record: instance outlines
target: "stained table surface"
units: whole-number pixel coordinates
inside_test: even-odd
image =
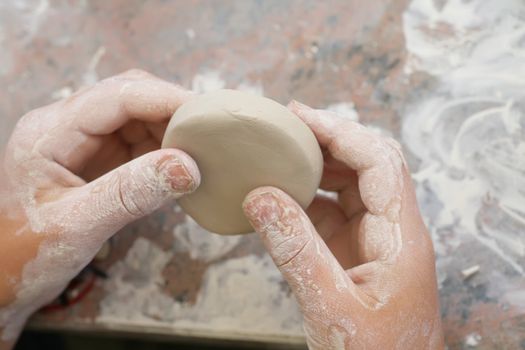
[[[525,348],[525,59],[525,5],[520,1],[399,0],[289,1],[274,0],[256,1],[90,1],[3,1],[0,5],[0,142],[5,143],[14,124],[25,112],[71,94],[76,89],[131,68],[142,68],[161,77],[201,92],[224,87],[255,91],[285,103],[292,98],[320,108],[328,108],[399,140],[403,144],[413,175],[422,212],[434,240],[444,326],[448,348],[512,349]],[[107,252],[92,265],[107,275],[105,279],[86,272],[83,283],[93,281],[93,287],[80,302],[61,310],[49,310],[32,318],[31,327],[92,332],[120,332],[169,338],[203,338],[304,346],[300,313],[290,292],[255,235],[222,237],[203,231],[174,204],[125,228],[110,241]]]

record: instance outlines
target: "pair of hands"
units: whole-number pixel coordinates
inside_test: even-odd
[[[165,203],[195,190],[200,182],[199,171],[194,161],[184,152],[174,149],[159,150],[162,137],[170,117],[179,106],[192,97],[192,93],[144,72],[134,70],[102,81],[54,104],[30,112],[20,120],[11,138],[2,161],[4,185],[0,207],[0,321],[0,349],[11,347],[29,316],[60,293],[68,283],[93,257],[105,241],[126,224],[152,212]],[[313,349],[374,348],[438,348],[443,346],[432,244],[419,214],[410,178],[399,147],[395,142],[376,135],[360,125],[324,111],[314,110],[296,102],[288,107],[311,128],[324,151],[325,165],[321,188],[338,193],[338,200],[318,196],[305,213],[292,198],[276,188],[259,188],[249,193],[243,205],[246,215],[263,240],[268,251],[290,285],[302,309],[308,345]]]

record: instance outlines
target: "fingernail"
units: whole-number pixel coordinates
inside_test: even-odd
[[[312,108],[296,100],[292,100],[290,103],[290,105],[303,110],[313,110]]]
[[[200,183],[200,174],[194,161],[188,155],[183,152],[179,152],[175,157],[170,155],[168,159],[161,160],[161,164],[159,167],[159,173],[165,177],[167,182],[173,191],[177,193],[184,194],[190,193],[196,190]]]
[[[302,103],[296,100],[292,100],[288,105],[289,108],[293,111],[297,113],[312,111],[313,111],[313,108]]]
[[[271,227],[276,225],[282,216],[282,209],[278,200],[271,192],[262,190],[255,190],[247,196],[243,203],[243,207],[245,214],[252,225],[257,232],[265,233]]]
[[[293,100],[288,104],[288,108],[299,117],[302,119],[314,117],[317,115],[316,110],[310,107],[295,100]]]

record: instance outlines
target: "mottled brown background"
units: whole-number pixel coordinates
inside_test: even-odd
[[[27,112],[84,85],[131,68],[141,68],[190,88],[194,75],[217,70],[230,88],[245,83],[261,86],[266,95],[284,103],[293,98],[318,107],[344,101],[353,102],[362,122],[389,130],[394,137],[400,137],[400,116],[407,104],[436,83],[422,72],[408,76],[403,73],[406,52],[401,20],[408,0],[283,1],[279,0],[189,1],[148,1],[130,0],[96,1],[50,0],[46,1],[6,1],[0,4],[0,142],[5,142],[17,119]],[[463,349],[465,337],[473,331],[481,336],[479,349],[506,349],[525,348],[525,318],[520,311],[500,305],[498,298],[487,297],[485,284],[462,280],[460,270],[469,265],[468,252],[463,252],[447,267],[450,278],[440,291],[447,343],[451,349]],[[103,269],[121,258],[137,236],[143,236],[169,248],[173,243],[171,229],[180,218],[167,209],[130,226],[117,236],[111,259],[100,264]],[[200,286],[201,278],[209,263],[191,259],[187,254],[175,254],[164,272],[165,277],[177,276],[177,283],[166,285],[167,293],[189,303],[193,302]],[[98,286],[83,303],[65,312],[40,317],[34,326],[56,329],[104,330],[95,320],[99,301],[105,292]],[[230,256],[241,256],[253,253],[264,254],[255,236],[244,237]],[[492,258],[488,253],[484,259],[490,263]],[[261,341],[273,342],[269,335]],[[520,278],[510,272],[508,278]],[[146,331],[154,334],[158,331],[153,328]]]

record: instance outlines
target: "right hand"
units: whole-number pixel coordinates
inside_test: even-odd
[[[268,251],[290,286],[302,310],[307,343],[311,349],[443,349],[443,340],[436,279],[434,254],[430,236],[420,216],[410,176],[399,145],[393,140],[376,135],[361,125],[325,111],[315,110],[297,103],[292,103],[289,108],[311,128],[324,152],[325,164],[321,185],[321,189],[337,192],[337,200],[317,197],[307,211],[309,217],[293,199],[281,190],[270,187],[257,188],[247,196],[243,205],[245,213],[256,231],[260,234]]]

